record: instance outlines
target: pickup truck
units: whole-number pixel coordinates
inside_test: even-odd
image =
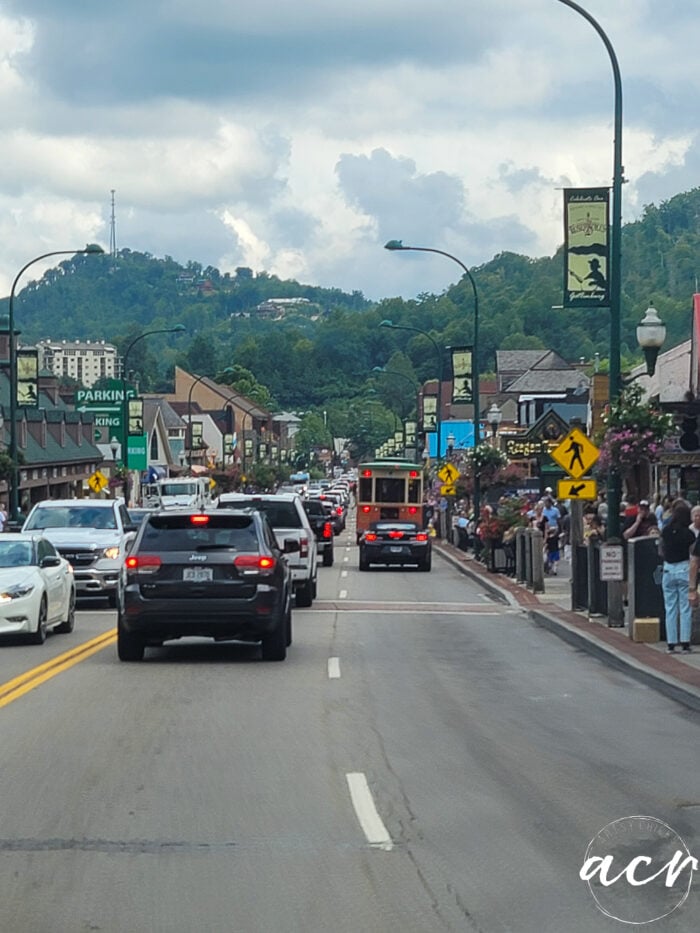
[[[316,538],[318,552],[322,557],[323,566],[332,566],[334,561],[334,531],[333,524],[320,499],[303,500],[303,507]]]

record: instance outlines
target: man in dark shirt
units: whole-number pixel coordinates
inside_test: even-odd
[[[639,503],[639,507],[636,516],[629,516],[625,518],[622,531],[625,541],[635,538],[647,536],[658,535],[659,531],[656,518],[652,511],[648,500],[642,499]]]

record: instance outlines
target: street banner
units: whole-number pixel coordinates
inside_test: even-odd
[[[405,427],[406,447],[415,447],[416,443],[416,437],[417,425],[415,421],[405,421]]]
[[[423,395],[423,432],[436,432],[437,400],[437,396],[431,395]]]
[[[16,402],[17,406],[30,407],[38,407],[39,402],[38,395],[38,350],[25,348],[17,350],[17,389]]]
[[[192,421],[190,424],[191,449],[193,450],[203,447],[203,426],[202,422]]]
[[[472,361],[473,355],[471,347],[451,347],[452,365],[452,404],[471,404],[473,400],[473,365]]]
[[[128,435],[142,435],[144,432],[143,417],[143,399],[128,399]]]
[[[580,189],[564,188],[564,195],[564,295],[563,304],[565,308],[588,308],[610,307],[609,271],[610,248],[609,237],[609,188],[590,188]]]
[[[253,439],[247,437],[244,441],[244,456],[247,458],[251,457],[253,453],[253,448],[254,444]]]

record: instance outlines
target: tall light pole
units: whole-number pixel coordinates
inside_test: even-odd
[[[590,13],[573,0],[558,0],[585,18],[595,30],[603,42],[610,58],[614,83],[614,114],[613,167],[610,275],[610,344],[609,377],[609,400],[611,407],[617,403],[621,392],[621,264],[622,190],[624,171],[622,160],[622,86],[619,66],[613,46],[603,29]],[[607,531],[608,538],[620,538],[621,477],[618,469],[612,469],[609,474],[607,489],[608,508]]]
[[[386,243],[384,248],[390,251],[414,251],[432,253],[444,256],[457,264],[468,278],[472,289],[474,301],[474,319],[472,357],[473,412],[474,448],[478,447],[481,440],[480,423],[479,351],[479,304],[478,293],[474,279],[470,270],[460,259],[445,251],[434,248],[410,246],[406,246],[399,240],[391,240]],[[474,521],[478,523],[480,512],[480,475],[474,474]]]
[[[188,424],[189,438],[190,442],[187,449],[188,454],[187,459],[189,472],[192,468],[192,397],[195,386],[205,378],[214,378],[214,374],[202,374],[193,380],[189,390],[187,406],[188,418]],[[234,372],[233,367],[227,367],[220,371],[221,375],[230,374]]]
[[[394,329],[399,329],[412,331],[421,334],[431,341],[435,349],[438,361],[438,388],[436,412],[437,456],[438,462],[441,454],[441,417],[442,397],[443,369],[443,355],[438,344],[432,336],[427,332],[419,328],[409,325],[396,324],[389,320],[382,320],[379,326]]]
[[[18,465],[17,418],[17,384],[18,380],[17,365],[17,349],[15,337],[14,316],[14,299],[16,287],[21,276],[30,266],[47,258],[59,255],[92,254],[104,254],[104,249],[95,243],[83,249],[50,251],[34,258],[25,264],[18,272],[12,284],[9,299],[8,317],[9,343],[9,384],[10,398],[9,402],[10,434],[9,454],[10,460],[10,490],[9,513],[11,523],[18,522],[19,502]]]
[[[125,496],[127,507],[129,502],[128,430],[128,406],[126,380],[127,376],[127,362],[132,349],[139,341],[151,335],[165,333],[181,333],[187,329],[181,323],[171,328],[162,328],[150,330],[139,335],[130,342],[123,356],[121,380],[122,386],[122,460],[125,473]]]

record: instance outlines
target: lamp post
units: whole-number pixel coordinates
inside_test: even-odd
[[[122,374],[121,378],[122,388],[122,458],[125,475],[124,488],[126,505],[129,506],[129,475],[128,452],[128,406],[126,382],[127,372],[127,364],[130,352],[137,342],[149,336],[162,333],[181,333],[187,329],[181,323],[171,328],[162,328],[150,330],[139,335],[131,341],[124,354],[122,364]]]
[[[622,187],[624,171],[622,160],[622,86],[619,66],[613,46],[603,29],[590,13],[573,0],[558,0],[587,20],[603,41],[611,62],[614,84],[614,121],[611,243],[610,266],[610,330],[609,401],[611,406],[617,403],[621,389],[621,253],[622,205]],[[620,528],[621,477],[618,470],[612,469],[609,474],[607,488],[608,510],[608,538],[620,538]]]
[[[384,248],[390,251],[414,251],[432,253],[444,256],[457,264],[468,278],[472,289],[474,301],[474,321],[472,354],[473,352],[473,369],[472,380],[474,448],[478,446],[481,440],[480,421],[479,352],[479,302],[476,284],[470,270],[460,259],[445,251],[433,248],[410,246],[406,246],[399,240],[391,240],[386,243]],[[478,524],[480,512],[480,475],[474,474],[474,521]]]
[[[433,337],[427,332],[419,328],[409,325],[396,324],[389,320],[382,320],[379,326],[394,329],[401,329],[416,332],[424,336],[431,341],[436,351],[438,362],[438,388],[436,412],[437,456],[438,462],[441,454],[441,414],[443,371],[443,356],[439,346]]]
[[[642,348],[645,358],[648,376],[654,376],[659,351],[665,340],[666,334],[666,326],[660,318],[656,309],[650,306],[646,311],[644,316],[636,328],[636,335],[639,346]]]
[[[9,359],[9,390],[10,394],[9,405],[10,431],[9,456],[11,460],[9,482],[9,514],[10,522],[17,524],[19,508],[18,459],[18,448],[16,419],[18,374],[17,369],[17,349],[15,337],[14,316],[14,300],[16,287],[21,276],[32,265],[47,258],[59,255],[92,254],[103,254],[104,250],[98,245],[94,244],[83,249],[73,250],[58,250],[48,252],[36,257],[25,264],[18,272],[12,284],[9,299],[8,315]]]
[[[492,446],[496,447],[495,440],[498,429],[503,417],[501,410],[495,402],[493,402],[490,407],[487,413],[487,419],[492,431]]]
[[[447,436],[446,440],[447,448],[447,456],[449,461],[451,462],[453,458],[453,454],[455,443],[455,437],[454,433],[450,432]]]
[[[112,456],[111,472],[110,473],[111,477],[114,478],[118,450],[120,442],[114,435],[110,440],[109,445]],[[112,494],[115,499],[116,497],[116,486],[112,486],[113,490]]]
[[[213,378],[215,374],[203,374],[194,379],[189,390],[187,403],[189,443],[187,448],[188,454],[187,458],[188,468],[191,473],[192,466],[192,397],[194,388],[202,379],[209,378]],[[227,367],[221,371],[221,375],[230,374],[234,372],[233,367]]]

